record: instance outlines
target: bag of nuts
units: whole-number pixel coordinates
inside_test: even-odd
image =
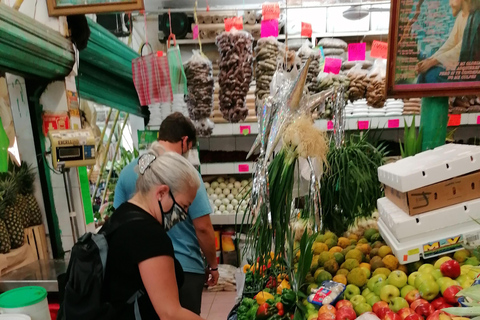
[[[385,84],[386,70],[386,66],[382,59],[377,59],[367,77],[368,84],[366,92],[366,98],[369,105],[375,108],[381,108],[384,106],[386,99]]]
[[[362,64],[357,64],[347,72],[347,76],[350,80],[348,91],[348,97],[351,102],[361,99],[365,98],[366,91],[368,84],[367,77],[368,71],[362,69]]]

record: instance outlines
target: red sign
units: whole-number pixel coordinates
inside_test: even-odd
[[[311,38],[312,36],[312,27],[310,23],[301,22],[301,35],[302,37],[306,37]]]
[[[365,60],[366,48],[366,43],[352,43],[348,45],[348,61],[363,61]]]
[[[272,20],[279,19],[280,12],[280,8],[278,3],[264,3],[262,6],[262,16],[263,20]]]
[[[365,121],[358,121],[357,124],[358,130],[368,130],[369,128],[369,121],[367,120]]]
[[[388,120],[388,128],[398,128],[399,126],[399,121],[400,123],[399,119],[392,119]]]
[[[239,164],[238,167],[238,172],[249,172],[249,165],[247,164]]]
[[[388,47],[388,43],[375,40],[374,40],[372,44],[371,52],[370,56],[373,58],[378,58],[387,59]]]
[[[70,123],[69,118],[67,114],[45,114],[42,116],[43,122],[43,132],[46,137],[47,135],[49,130],[62,130],[69,129],[70,127]]]
[[[240,17],[225,18],[224,23],[225,27],[225,31],[231,31],[232,28],[234,28],[237,30],[242,30],[243,28],[243,16],[238,16]]]
[[[459,114],[451,114],[453,115],[449,115],[449,118],[447,126],[459,126],[461,123],[461,115]]]

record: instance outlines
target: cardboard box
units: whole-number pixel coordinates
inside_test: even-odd
[[[475,199],[480,198],[480,172],[478,171],[473,173],[443,181],[438,183],[413,190],[406,192],[401,192],[385,185],[385,196],[405,212],[412,216],[460,203],[464,201],[469,201]]]

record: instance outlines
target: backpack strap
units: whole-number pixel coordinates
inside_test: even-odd
[[[142,297],[143,295],[143,294],[142,290],[138,290],[133,294],[127,302],[129,304],[135,303],[134,304],[134,310],[135,320],[140,320],[142,319],[139,308],[138,299]]]
[[[138,210],[134,210],[120,216],[112,216],[110,219],[99,232],[107,236],[112,234],[119,228],[128,223],[135,221],[148,219],[149,214]]]

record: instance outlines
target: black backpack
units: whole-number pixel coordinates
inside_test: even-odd
[[[115,311],[112,305],[102,298],[104,279],[107,261],[108,249],[107,237],[123,225],[133,221],[146,219],[146,213],[138,212],[130,212],[119,216],[114,214],[104,225],[98,234],[87,233],[82,236],[72,248],[71,255],[65,278],[64,298],[56,320],[95,320],[97,319],[108,320],[115,318]],[[138,299],[145,293],[138,289],[126,303],[134,305],[135,320],[141,320],[138,303]]]

